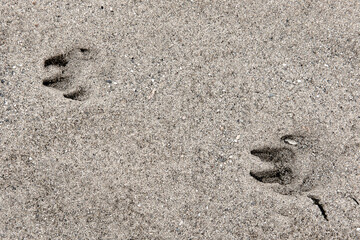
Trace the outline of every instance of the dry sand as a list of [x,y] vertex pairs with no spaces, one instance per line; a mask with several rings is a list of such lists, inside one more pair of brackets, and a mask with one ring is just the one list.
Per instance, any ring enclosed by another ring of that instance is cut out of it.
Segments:
[[31,1],[1,0],[0,13],[0,239],[353,239],[360,238],[360,59],[360,1],[171,1]]

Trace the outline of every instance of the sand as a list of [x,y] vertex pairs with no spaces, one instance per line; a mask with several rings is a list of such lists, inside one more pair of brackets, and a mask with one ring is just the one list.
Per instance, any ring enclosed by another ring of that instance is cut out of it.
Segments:
[[360,239],[360,60],[360,1],[94,1],[3,1],[0,11],[0,239]]

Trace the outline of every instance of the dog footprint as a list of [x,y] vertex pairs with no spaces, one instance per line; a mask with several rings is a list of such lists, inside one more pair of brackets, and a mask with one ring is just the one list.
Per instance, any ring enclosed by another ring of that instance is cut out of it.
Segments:
[[[270,169],[262,170],[250,170],[250,176],[261,183],[268,184],[276,184],[273,189],[278,193],[285,195],[301,194],[313,190],[321,181],[316,177],[320,175],[315,169],[321,169],[320,164],[316,160],[316,155],[318,154],[318,150],[314,146],[314,141],[299,135],[286,135],[281,138],[281,142],[278,147],[267,147],[251,150],[251,155],[258,157],[261,161],[270,163],[274,166]],[[311,199],[315,205],[317,205],[323,215],[324,219],[328,221],[328,217],[323,204],[320,198],[312,194],[308,194],[307,197]]]
[[82,65],[92,59],[92,55],[90,50],[85,48],[76,48],[64,54],[57,55],[47,59],[44,62],[44,68],[49,69],[55,67],[60,71],[58,73],[51,77],[43,79],[43,85],[46,87],[52,88],[59,91],[63,93],[63,97],[73,100],[82,101],[88,99],[90,90],[91,87],[81,78]]

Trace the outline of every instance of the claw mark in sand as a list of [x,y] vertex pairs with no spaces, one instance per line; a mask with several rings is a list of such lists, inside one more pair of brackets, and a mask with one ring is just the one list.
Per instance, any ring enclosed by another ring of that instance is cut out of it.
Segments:
[[313,203],[318,206],[325,220],[328,221],[328,218],[325,210],[322,204],[321,203],[320,199],[318,197],[311,195],[307,196],[311,199],[312,199]]
[[354,197],[350,197],[358,206],[359,204],[358,200]]

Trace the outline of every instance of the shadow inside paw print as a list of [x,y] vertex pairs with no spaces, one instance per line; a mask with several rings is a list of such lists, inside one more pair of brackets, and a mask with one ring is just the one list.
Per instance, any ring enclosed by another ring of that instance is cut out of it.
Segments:
[[[88,61],[91,57],[90,50],[85,48],[79,48],[71,50],[67,53],[54,56],[45,60],[44,63],[44,68],[46,69],[52,66],[60,68],[61,72],[52,77],[43,80],[43,85],[47,87],[55,89],[59,91],[63,92],[63,97],[73,100],[80,101],[86,100],[88,97],[88,90],[83,86],[79,86],[75,80],[75,79],[81,72],[79,68],[79,64],[75,64],[79,61]],[[71,69],[68,64],[72,62],[74,63]]]
[[49,87],[54,88],[58,90],[65,91],[69,88],[70,84],[70,82],[69,77],[57,76],[52,78],[46,79],[43,80],[43,85]]
[[45,67],[47,67],[53,65],[60,67],[65,67],[68,63],[68,61],[66,55],[62,54],[57,56],[55,56],[50,58],[46,60],[45,59],[44,66]]

